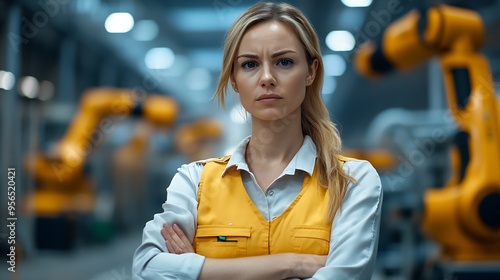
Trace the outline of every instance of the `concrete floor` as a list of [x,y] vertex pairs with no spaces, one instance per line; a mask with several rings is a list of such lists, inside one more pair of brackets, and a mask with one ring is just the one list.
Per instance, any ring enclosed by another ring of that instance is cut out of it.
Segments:
[[133,235],[121,236],[116,238],[107,244],[78,248],[71,252],[55,252],[37,251],[35,255],[28,258],[17,264],[16,273],[9,272],[5,263],[0,264],[0,279],[9,280],[113,280],[131,280],[131,268],[133,253],[140,243],[141,239],[141,232],[139,231]]

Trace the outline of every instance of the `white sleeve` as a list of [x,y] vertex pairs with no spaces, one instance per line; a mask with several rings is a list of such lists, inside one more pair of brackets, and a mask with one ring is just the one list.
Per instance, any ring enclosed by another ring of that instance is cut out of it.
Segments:
[[135,252],[132,267],[133,279],[153,279],[157,280],[166,279],[197,279],[201,271],[205,259],[203,256],[192,253],[180,254],[173,254],[169,253],[165,245],[165,241],[160,232],[164,223],[177,224],[183,231],[192,243],[193,242],[197,221],[197,199],[198,185],[203,167],[200,163],[192,163],[180,167],[174,176],[167,190],[167,198],[163,206],[163,212],[155,215],[152,221],[147,222],[143,230],[142,242]]
[[349,160],[344,165],[344,170],[352,177],[357,180],[358,184],[349,184],[346,196],[340,210],[337,214],[332,225],[329,253],[327,259],[326,266],[318,270],[314,276],[309,279],[320,280],[332,279],[339,280],[349,279],[366,280],[371,279],[375,264],[378,243],[381,209],[383,195],[381,183],[378,173],[369,162],[360,160]]

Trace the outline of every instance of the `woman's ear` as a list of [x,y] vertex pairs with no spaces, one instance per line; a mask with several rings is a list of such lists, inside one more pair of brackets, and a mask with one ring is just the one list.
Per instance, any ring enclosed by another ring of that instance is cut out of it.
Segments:
[[309,67],[308,74],[306,78],[306,85],[309,86],[314,82],[319,62],[317,58],[314,58],[314,59],[310,66]]
[[231,75],[230,78],[231,85],[234,91],[238,93],[237,83],[236,85],[236,83],[233,75]]

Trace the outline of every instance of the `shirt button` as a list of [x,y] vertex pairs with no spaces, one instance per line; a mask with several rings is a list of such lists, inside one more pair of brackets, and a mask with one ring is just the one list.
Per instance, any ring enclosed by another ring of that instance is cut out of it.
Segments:
[[268,192],[269,197],[270,196],[273,196],[274,194],[274,190],[273,192],[272,190]]

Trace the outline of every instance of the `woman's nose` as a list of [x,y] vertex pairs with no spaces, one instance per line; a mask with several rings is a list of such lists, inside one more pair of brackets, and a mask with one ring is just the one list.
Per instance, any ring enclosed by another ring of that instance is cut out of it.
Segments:
[[268,64],[264,64],[261,69],[262,69],[261,77],[260,82],[261,87],[276,86],[276,80],[273,73],[271,68]]

